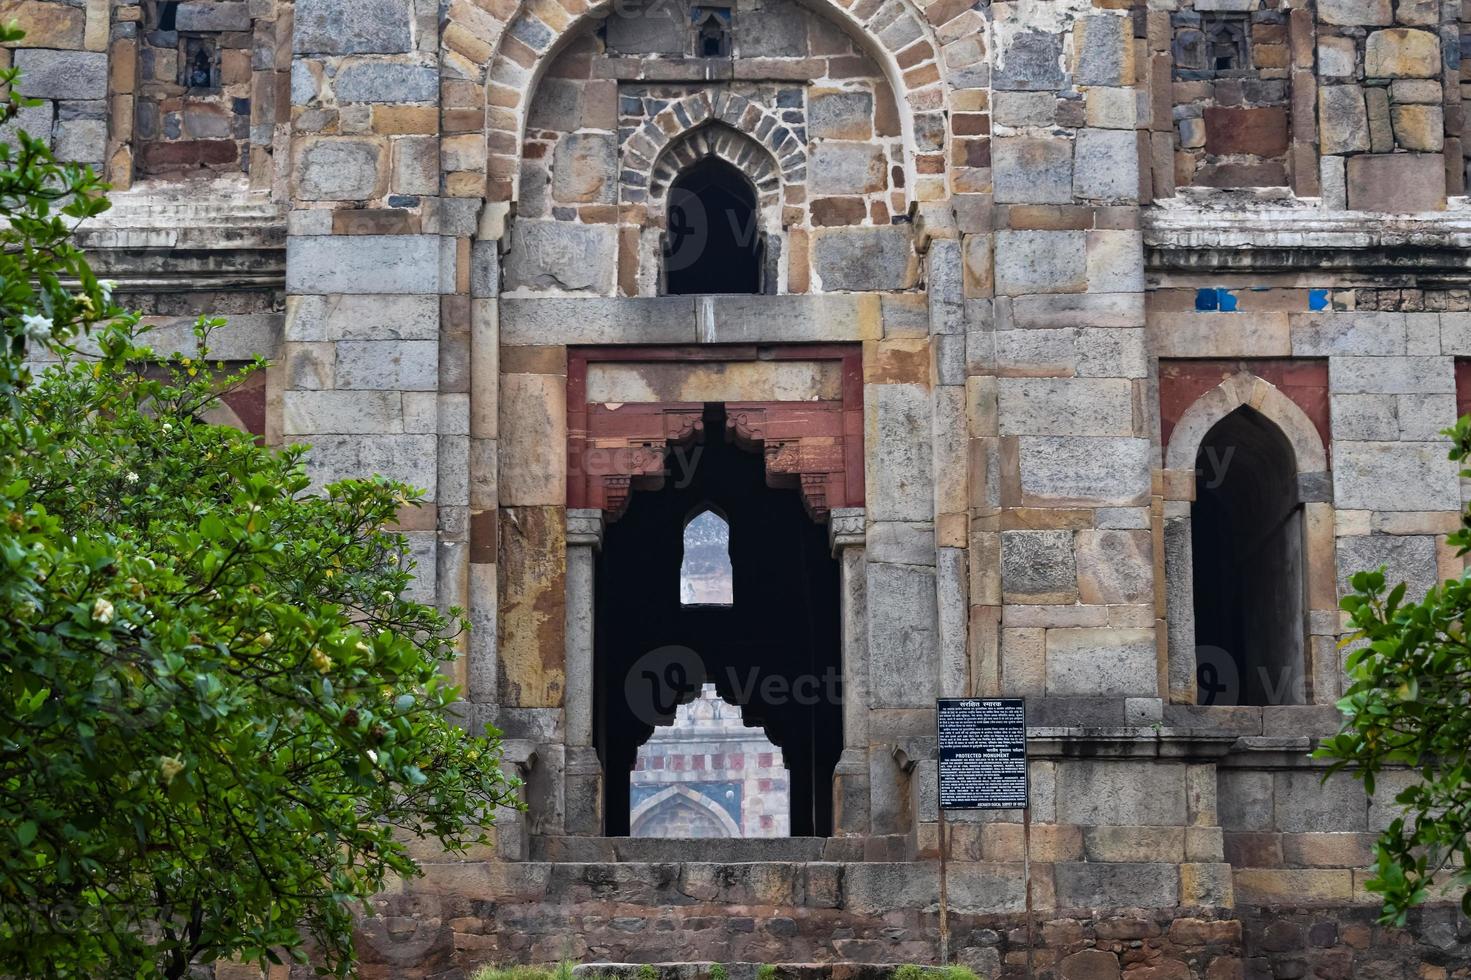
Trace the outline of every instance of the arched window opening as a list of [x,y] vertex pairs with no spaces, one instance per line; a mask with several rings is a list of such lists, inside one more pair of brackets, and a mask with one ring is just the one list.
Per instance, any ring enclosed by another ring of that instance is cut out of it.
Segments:
[[673,724],[656,728],[649,740],[639,747],[631,780],[629,820],[631,837],[674,838],[783,837],[790,833],[790,783],[781,752],[760,729],[744,725],[740,708],[721,699],[714,684],[705,684],[696,699],[677,708]]
[[1297,487],[1297,468],[1292,447],[1278,426],[1245,404],[1219,421],[1202,440],[1196,463],[1196,498],[1191,509],[1191,529],[1198,702],[1209,705],[1270,705],[1304,702],[1304,557],[1303,510]]
[[764,246],[758,222],[756,195],[748,180],[734,166],[716,157],[707,157],[691,165],[671,186],[668,200],[664,255],[666,293],[676,295],[761,292]]
[[684,530],[684,549],[680,572],[680,603],[686,606],[733,606],[733,588],[734,574],[729,552],[730,532],[729,523],[712,509],[706,509],[687,523]]

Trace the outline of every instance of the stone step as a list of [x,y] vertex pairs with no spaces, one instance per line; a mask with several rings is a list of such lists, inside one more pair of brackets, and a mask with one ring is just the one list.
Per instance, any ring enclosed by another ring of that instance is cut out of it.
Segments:
[[531,839],[531,860],[543,862],[610,863],[746,863],[777,862],[782,863],[880,861],[904,860],[912,857],[912,843],[907,836],[887,836],[835,838],[801,837],[777,838],[679,839],[657,838],[554,836],[536,836]]

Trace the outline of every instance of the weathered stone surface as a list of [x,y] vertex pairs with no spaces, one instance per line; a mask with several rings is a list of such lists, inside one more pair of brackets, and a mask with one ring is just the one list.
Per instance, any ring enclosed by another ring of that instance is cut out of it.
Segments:
[[823,229],[813,234],[811,244],[813,268],[825,291],[882,291],[903,289],[912,285],[917,274],[917,261],[914,255],[908,226],[896,225],[878,228],[841,228]]
[[1030,436],[1018,438],[1022,495],[1038,502],[1086,501],[1119,505],[1136,502],[1149,492],[1149,441],[1144,439],[1066,436],[1049,437]]
[[1059,964],[1061,980],[1117,980],[1120,976],[1120,967],[1118,957],[1109,951],[1094,949],[1080,951],[1064,957]]
[[1336,442],[1334,447],[1335,503],[1340,508],[1391,511],[1457,510],[1460,497],[1455,464],[1446,459],[1446,445],[1442,442]]
[[104,52],[66,51],[39,49],[22,49],[15,52],[14,65],[22,72],[18,87],[21,94],[29,97],[62,100],[99,100],[107,97],[108,58]]
[[1335,154],[1367,151],[1370,147],[1368,120],[1362,89],[1356,85],[1324,85],[1318,89],[1321,150],[1325,154]]
[[1000,378],[998,382],[999,426],[1001,435],[1131,435],[1133,430],[1132,385],[1125,379]]
[[1085,129],[1078,133],[1074,155],[1074,193],[1079,197],[1091,199],[1138,199],[1138,143],[1133,131]]
[[1356,156],[1347,161],[1347,188],[1348,206],[1355,210],[1403,213],[1444,210],[1446,206],[1446,183],[1444,161],[1439,154],[1405,154]]
[[67,161],[98,164],[104,159],[106,150],[107,122],[101,119],[64,119],[56,123],[54,134],[53,149],[58,159]]
[[615,137],[610,134],[575,133],[564,136],[558,141],[554,155],[552,193],[556,200],[563,203],[611,203],[616,200],[617,149]]
[[1141,761],[1064,760],[1057,763],[1057,822],[1087,826],[1178,826],[1185,824],[1187,812],[1183,766]]
[[1047,630],[1047,692],[1050,697],[1157,696],[1157,649],[1153,630],[1110,628],[1078,628]]
[[300,294],[434,294],[439,292],[440,240],[438,236],[426,235],[368,236],[296,236],[289,239],[287,246],[287,292]]
[[60,3],[35,2],[35,0],[5,0],[0,6],[0,21],[14,24],[27,34],[18,46],[57,49],[82,49],[86,24],[85,9]]
[[252,20],[248,4],[242,0],[187,0],[178,4],[176,12],[176,28],[181,31],[247,31],[251,29]]
[[1077,532],[1076,540],[1080,598],[1083,603],[1093,604],[1139,603],[1152,601],[1154,591],[1153,552],[1149,533],[1144,531],[1116,530],[1085,530]]
[[1356,71],[1356,47],[1352,38],[1325,36],[1318,39],[1318,68],[1320,77],[1353,79]]
[[1326,24],[1349,26],[1360,25],[1387,25],[1393,22],[1391,0],[1323,0],[1317,6],[1318,17]]
[[1393,106],[1391,114],[1395,142],[1402,148],[1414,151],[1440,151],[1444,144],[1444,121],[1442,108],[1438,105],[1407,104]]
[[517,222],[511,232],[511,243],[504,262],[504,285],[507,292],[519,289],[552,289],[568,291],[590,291],[602,294],[612,293],[616,267],[617,228],[607,225],[589,225],[553,221],[523,220]]
[[1003,589],[1010,601],[1026,601],[1026,597],[1043,597],[1050,602],[1066,602],[1076,595],[1077,588],[1073,546],[1073,532],[1065,530],[1018,530],[1001,532],[1001,565]]
[[1086,288],[1086,233],[1079,231],[1001,231],[996,234],[996,291],[1003,295],[1022,295],[1038,292],[1077,292]]
[[439,74],[433,66],[376,60],[372,61],[358,60],[342,66],[333,82],[333,90],[340,103],[372,103],[433,102],[439,95]]
[[1207,133],[1204,149],[1210,154],[1249,154],[1268,157],[1280,156],[1286,152],[1288,145],[1288,119],[1285,107],[1258,107],[1252,108],[1209,106],[1203,111]]
[[1179,899],[1179,872],[1175,864],[1086,863],[1062,862],[1054,867],[1059,904],[1069,907],[1111,907],[1125,906],[1166,907],[1176,905]]
[[1439,38],[1432,32],[1405,28],[1392,28],[1371,33],[1366,41],[1364,63],[1366,76],[1370,78],[1430,78],[1439,76],[1441,61]]
[[912,434],[931,430],[930,401],[925,387],[915,384],[886,384],[865,386],[865,445],[867,449],[867,507],[869,520],[878,521],[928,521],[934,517],[931,440],[915,440]]
[[1389,582],[1407,582],[1407,598],[1413,601],[1420,599],[1439,580],[1435,539],[1426,535],[1365,535],[1338,537],[1336,554],[1340,593],[1348,591],[1348,581],[1354,573],[1386,566],[1386,577]]
[[1331,830],[1346,831],[1362,831],[1367,830],[1368,799],[1361,785],[1346,773],[1338,773],[1325,779],[1317,772],[1274,772],[1275,826],[1283,832],[1296,833]]
[[1061,65],[1063,40],[1061,36],[1052,32],[1022,31],[1014,36],[1003,49],[993,73],[995,88],[1003,90],[1051,91],[1060,88],[1065,78]]
[[[1070,203],[1072,199],[1073,173],[1072,141],[1055,137],[1002,137],[992,141],[994,193],[997,203]],[[1048,94],[1047,101],[1051,103],[1053,98]]]
[[874,706],[879,708],[932,707],[937,692],[936,669],[938,634],[934,568],[869,562],[867,566],[867,593],[869,606],[870,694]]
[[302,197],[309,200],[365,200],[381,196],[386,190],[387,170],[383,145],[376,140],[328,137],[323,139],[305,140],[298,144],[295,176],[298,190]]
[[1455,389],[1452,363],[1449,358],[1424,356],[1406,357],[1359,357],[1346,356],[1334,358],[1330,363],[1330,388],[1332,392],[1406,394],[1452,393]]
[[350,478],[360,478],[365,474],[375,474],[424,489],[433,501],[436,489],[436,468],[433,463],[437,437],[431,434],[337,435],[315,434],[308,440],[312,448],[308,458],[308,472],[315,487]]
[[292,38],[295,52],[311,54],[380,54],[403,53],[411,50],[411,5],[403,0],[298,0],[295,11],[295,23]]
[[864,140],[873,136],[873,96],[866,92],[815,92],[808,97],[808,133],[813,139]]
[[824,141],[817,144],[812,152],[808,165],[810,191],[815,194],[862,194],[882,189],[885,182],[885,165],[882,147],[865,142]]
[[565,686],[565,519],[561,508],[546,506],[503,508],[499,522],[498,587],[500,607],[498,638],[498,692],[501,705],[524,707],[560,707]]
[[339,389],[383,389],[403,391],[434,391],[438,389],[439,374],[438,361],[439,345],[437,340],[417,341],[344,341],[336,343],[335,384]]
[[1074,26],[1074,42],[1077,62],[1074,72],[1074,82],[1079,85],[1126,86],[1134,82],[1134,39],[1131,19],[1125,16],[1109,14],[1079,17]]

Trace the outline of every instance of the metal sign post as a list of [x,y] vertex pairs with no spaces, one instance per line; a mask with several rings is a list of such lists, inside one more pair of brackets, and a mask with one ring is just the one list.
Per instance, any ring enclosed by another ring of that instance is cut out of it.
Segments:
[[1025,698],[943,698],[937,700],[939,845],[940,849],[940,940],[942,965],[950,964],[946,810],[998,810],[1019,809],[1023,810],[1023,863],[1027,940],[1027,977],[1033,976],[1032,893],[1030,873],[1030,823]]

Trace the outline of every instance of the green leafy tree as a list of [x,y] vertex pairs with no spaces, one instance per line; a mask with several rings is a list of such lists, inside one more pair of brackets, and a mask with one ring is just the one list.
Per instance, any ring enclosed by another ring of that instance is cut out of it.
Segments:
[[[208,337],[221,323],[202,320],[189,354],[160,357],[138,344],[137,318],[121,311],[70,239],[74,225],[108,207],[95,174],[55,163],[44,143],[24,135],[0,151],[0,326],[4,331],[0,390],[0,672],[0,975],[31,977],[183,977],[193,964],[225,958],[264,962],[309,954],[320,972],[351,973],[354,913],[390,880],[419,872],[406,844],[429,838],[452,852],[483,840],[495,807],[515,804],[515,786],[502,775],[496,732],[477,738],[457,727],[450,713],[456,694],[444,671],[464,622],[404,597],[411,575],[404,538],[390,530],[418,492],[377,478],[312,487],[297,449],[271,451],[247,434],[199,421],[203,412],[262,365],[230,370],[208,362]],[[0,124],[13,118],[23,102],[12,96],[0,108]],[[13,70],[0,83],[14,92]]]
[[[1471,616],[1471,581],[1465,577],[1435,586],[1421,601],[1407,601],[1405,584],[1389,585],[1383,568],[1352,575],[1352,591],[1340,603],[1350,616],[1353,631],[1343,642],[1357,644],[1346,661],[1351,685],[1338,705],[1347,718],[1341,732],[1324,743],[1317,756],[1333,761],[1329,773],[1350,769],[1372,794],[1385,769],[1408,767],[1419,777],[1394,797],[1403,810],[1376,842],[1376,873],[1365,886],[1383,897],[1385,922],[1403,925],[1410,909],[1432,898],[1459,893],[1462,910],[1471,915],[1471,717],[1471,643],[1466,632]],[[1471,415],[1444,432],[1454,441],[1449,458],[1464,463],[1471,455]],[[1448,542],[1463,556],[1471,549],[1471,516],[1469,512]],[[1462,469],[1461,477],[1471,479],[1471,469]]]

